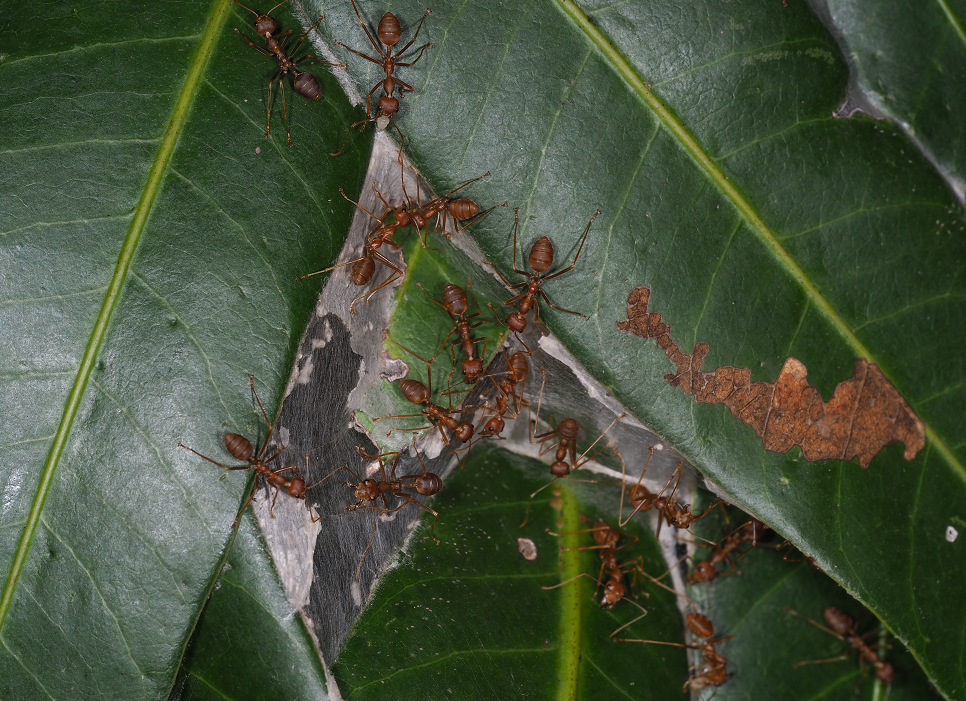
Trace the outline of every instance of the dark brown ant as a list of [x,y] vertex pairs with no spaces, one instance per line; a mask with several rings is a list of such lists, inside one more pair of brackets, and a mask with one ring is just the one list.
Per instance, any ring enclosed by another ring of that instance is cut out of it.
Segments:
[[692,600],[642,571],[644,575],[663,588],[687,600],[693,609],[686,616],[687,626],[696,639],[704,639],[698,644],[687,644],[664,641],[637,639],[616,639],[622,642],[636,642],[680,647],[701,650],[704,663],[690,666],[689,669],[692,673],[684,685],[684,690],[699,691],[709,686],[720,686],[727,682],[733,674],[727,673],[727,659],[717,651],[716,646],[722,642],[730,640],[733,636],[716,639],[713,623],[708,617],[693,610],[694,604]]
[[[471,282],[468,278],[466,291],[454,284],[448,283],[444,286],[442,294],[442,303],[433,298],[420,282],[416,283],[426,294],[433,303],[443,308],[450,316],[455,323],[441,345],[445,345],[454,332],[459,334],[460,340],[451,343],[450,347],[454,371],[456,366],[455,347],[459,344],[466,358],[461,364],[461,370],[467,383],[472,384],[476,382],[483,370],[483,359],[486,353],[487,341],[486,337],[475,339],[471,338],[471,330],[491,321],[483,320],[471,325],[469,320],[481,315],[481,311],[474,297],[478,312],[467,315],[468,305],[467,293]],[[479,356],[476,355],[476,344],[483,342],[483,349]]]
[[551,303],[541,286],[545,282],[572,270],[575,266],[592,224],[601,211],[597,210],[588,224],[573,262],[570,266],[548,276],[541,276],[553,265],[554,251],[553,245],[548,237],[543,236],[533,243],[529,256],[529,265],[535,272],[529,273],[516,267],[516,243],[518,224],[518,209],[515,208],[513,271],[519,274],[527,276],[529,280],[512,285],[491,261],[483,261],[494,269],[510,290],[526,286],[526,291],[504,302],[505,306],[519,301],[519,310],[508,315],[507,324],[510,329],[518,333],[523,331],[527,325],[525,314],[533,307],[536,319],[539,323],[539,306],[537,297],[538,293],[550,307],[557,310],[581,316],[588,319],[586,315],[559,307]]
[[[179,446],[228,471],[253,469],[256,473],[256,482],[261,479],[274,488],[275,492],[270,507],[270,516],[274,518],[273,509],[280,489],[284,489],[288,495],[294,498],[305,500],[306,491],[318,483],[307,487],[305,480],[299,475],[297,463],[273,470],[267,466],[279,457],[284,450],[284,446],[273,455],[265,459],[265,454],[273,432],[273,427],[254,389],[253,376],[250,376],[250,386],[269,429],[265,440],[257,454],[251,442],[245,437],[235,433],[225,433],[224,438],[225,449],[235,458],[248,464],[237,466],[227,466],[181,443]],[[258,490],[258,483],[233,523],[232,528],[236,527],[241,516],[252,501]],[[295,469],[294,477],[288,478],[280,473]],[[310,516],[313,522],[321,520],[316,518],[310,507]]]
[[[348,198],[340,187],[340,194],[377,221],[379,225],[368,234],[360,257],[296,278],[300,280],[325,273],[340,267],[351,265],[350,277],[354,285],[362,286],[370,282],[374,276],[376,261],[393,271],[383,283],[353,300],[350,304],[350,312],[355,315],[354,304],[365,296],[367,305],[374,294],[402,276],[403,272],[397,265],[379,250],[384,243],[398,248],[402,245],[391,238],[400,224],[398,220],[387,225],[382,224],[388,215],[388,210],[380,219],[359,204]],[[373,190],[377,189],[374,181]]]
[[[628,590],[622,579],[629,573],[632,577],[631,588],[636,587],[637,571],[643,572],[643,557],[639,556],[622,563],[618,563],[617,553],[636,542],[638,538],[632,534],[623,532],[600,519],[592,528],[559,534],[548,531],[551,535],[557,536],[572,535],[591,532],[597,545],[561,549],[579,551],[595,549],[599,550],[602,563],[598,578],[584,572],[556,585],[540,587],[545,590],[555,589],[583,577],[596,581],[603,590],[600,606],[609,610],[626,597]],[[625,599],[642,610],[641,615],[612,632],[611,637],[647,614],[646,609],[630,599]],[[618,547],[619,540],[621,535],[628,536],[633,540]],[[606,571],[608,578],[606,584],[601,578]]]
[[400,391],[407,400],[413,403],[426,405],[420,414],[386,416],[376,417],[371,420],[376,421],[387,418],[403,418],[424,416],[431,422],[429,425],[416,428],[393,428],[386,435],[391,435],[394,431],[415,432],[434,427],[438,429],[444,443],[449,446],[449,440],[445,433],[444,428],[452,430],[461,443],[465,443],[472,438],[474,431],[473,423],[459,421],[451,415],[458,412],[451,407],[444,408],[431,402],[432,388],[431,365],[442,346],[436,352],[428,362],[392,338],[387,339],[414,357],[425,363],[427,367],[428,387],[419,381],[406,378],[400,380]]
[[[434,529],[439,517],[438,513],[424,504],[416,500],[415,495],[402,491],[406,489],[413,489],[422,496],[434,496],[443,486],[442,478],[434,473],[428,472],[420,454],[416,448],[414,435],[413,450],[423,469],[422,473],[402,476],[397,479],[395,475],[401,454],[398,450],[371,456],[360,448],[356,448],[360,455],[367,459],[378,459],[381,479],[362,478],[345,465],[341,466],[325,477],[323,481],[341,470],[346,470],[356,479],[357,483],[345,482],[344,485],[353,489],[357,502],[346,507],[345,511],[355,511],[359,509],[368,509],[378,513],[395,513],[411,503],[415,504],[435,517],[429,534],[438,545],[440,541],[434,536]],[[358,564],[356,578],[359,578],[362,564],[375,536],[378,521],[374,517],[373,524],[373,532]],[[388,455],[395,455],[389,475],[386,475],[383,458]],[[387,499],[387,493],[404,500],[399,506],[391,507]],[[381,498],[384,506],[380,507],[372,504]]]
[[[342,149],[330,155],[339,156],[344,149],[353,128],[362,123],[362,131],[368,122],[375,122],[378,130],[385,130],[392,121],[400,136],[402,146],[404,138],[394,119],[394,114],[399,110],[399,100],[393,95],[398,82],[401,97],[407,92],[414,92],[415,88],[404,81],[394,76],[395,67],[410,67],[418,61],[426,49],[432,48],[432,43],[422,47],[415,59],[407,63],[401,63],[397,60],[410,48],[417,38],[423,22],[431,11],[427,9],[418,26],[413,38],[400,50],[393,55],[393,46],[401,39],[401,28],[398,18],[389,11],[381,18],[377,28],[377,35],[380,43],[386,46],[385,51],[377,42],[362,19],[353,0],[351,0],[353,8],[366,35],[379,55],[378,59],[351,48],[340,42],[334,42],[355,54],[383,68],[387,77],[379,81],[367,95],[366,108],[367,118],[351,125]],[[381,86],[385,93],[378,101],[378,110],[374,118],[371,113],[370,101],[373,93]]]
[[820,629],[849,644],[851,648],[845,655],[833,658],[800,662],[794,666],[797,668],[807,664],[817,664],[845,660],[849,658],[853,649],[858,651],[860,664],[865,674],[865,663],[872,665],[875,669],[875,675],[881,682],[890,683],[894,680],[896,673],[894,665],[890,662],[883,662],[875,649],[883,646],[871,646],[863,639],[876,631],[871,631],[862,636],[858,635],[858,625],[850,615],[841,609],[834,607],[826,607],[823,612],[823,616],[829,627],[824,626],[789,608],[785,608],[786,612],[802,618]]
[[265,135],[269,136],[273,83],[278,78],[282,97],[284,118],[288,140],[288,146],[293,146],[288,123],[284,89],[284,79],[288,73],[292,73],[294,89],[305,98],[318,101],[321,96],[321,86],[317,78],[312,74],[298,70],[297,66],[309,58],[324,64],[332,66],[345,67],[345,64],[336,64],[320,60],[310,54],[294,59],[302,42],[312,30],[316,28],[322,20],[321,15],[315,23],[297,42],[290,53],[286,53],[285,48],[291,34],[291,29],[275,36],[276,22],[269,14],[286,1],[274,6],[267,14],[262,14],[241,4],[238,0],[234,0],[235,3],[256,15],[255,31],[266,40],[267,49],[257,45],[237,28],[234,29],[251,47],[263,54],[277,59],[279,67],[270,80],[267,106],[268,120]]
[[[695,522],[703,518],[716,507],[724,503],[722,500],[717,502],[698,515],[692,514],[690,504],[683,504],[673,498],[681,479],[681,463],[675,470],[659,493],[653,493],[641,482],[653,455],[653,447],[649,445],[649,456],[637,483],[631,490],[629,500],[634,509],[628,518],[619,524],[623,526],[640,511],[645,512],[653,509],[658,511],[660,515],[658,521],[657,538],[659,538],[662,527],[665,522],[670,526],[680,529],[687,529]],[[669,496],[664,496],[664,493],[676,474],[678,478]],[[622,466],[622,472],[626,474],[623,458],[621,458]],[[622,495],[621,504],[623,509],[623,494],[624,488],[622,483]]]

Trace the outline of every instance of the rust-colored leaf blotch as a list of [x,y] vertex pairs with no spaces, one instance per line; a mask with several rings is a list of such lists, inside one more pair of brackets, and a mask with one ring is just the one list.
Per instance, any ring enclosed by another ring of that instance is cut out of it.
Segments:
[[753,428],[767,450],[784,453],[798,445],[808,461],[827,459],[850,460],[856,458],[864,469],[883,447],[893,442],[901,442],[905,445],[904,457],[910,461],[925,445],[925,427],[902,396],[875,365],[862,358],[856,360],[852,377],[838,384],[828,402],[824,402],[818,390],[807,382],[807,369],[798,359],[788,357],[775,382],[752,382],[750,369],[727,366],[706,373],[701,368],[710,347],[705,343],[696,343],[691,354],[684,353],[670,337],[670,329],[658,313],[649,311],[650,288],[640,285],[630,292],[627,307],[627,321],[617,321],[618,328],[646,339],[654,338],[677,369],[664,377],[668,382],[701,403],[724,404],[735,417]]

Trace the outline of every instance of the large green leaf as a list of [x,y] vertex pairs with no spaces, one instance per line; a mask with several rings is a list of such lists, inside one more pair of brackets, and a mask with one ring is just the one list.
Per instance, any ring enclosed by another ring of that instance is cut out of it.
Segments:
[[[540,234],[552,236],[562,259],[573,247],[595,208],[603,209],[576,270],[547,285],[555,304],[592,314],[590,322],[543,308],[548,323],[593,375],[611,388],[622,402],[738,502],[788,536],[850,592],[867,604],[914,653],[943,692],[955,697],[966,690],[961,666],[963,611],[949,608],[959,597],[965,568],[961,540],[950,545],[943,536],[966,502],[963,465],[963,329],[963,211],[944,180],[895,125],[866,118],[836,119],[832,113],[844,102],[847,71],[833,40],[804,4],[751,0],[726,4],[525,2],[436,4],[424,30],[435,46],[406,74],[418,91],[405,97],[400,114],[409,153],[439,190],[490,169],[495,177],[478,185],[478,201],[520,206],[523,250]],[[865,472],[853,463],[805,463],[797,449],[786,455],[766,453],[752,431],[720,407],[698,406],[662,379],[672,367],[654,344],[617,331],[629,290],[640,283],[652,286],[652,308],[663,313],[683,349],[700,340],[712,344],[705,366],[751,367],[754,379],[774,380],[787,355],[801,359],[824,396],[850,375],[857,355],[877,363],[927,425],[928,444],[912,463],[903,460],[901,446],[886,448]],[[508,273],[512,256],[508,218],[493,214],[476,232],[480,247]],[[327,27],[333,37],[360,49],[367,43],[350,6],[326,2]],[[379,69],[349,55],[350,70],[367,92]],[[423,12],[418,2],[401,2],[392,11],[412,24]],[[361,10],[374,21],[385,9],[366,4]]]
[[[7,698],[165,698],[194,625],[228,555],[232,523],[246,488],[245,473],[226,473],[177,447],[179,440],[223,462],[222,427],[264,438],[264,425],[247,387],[249,372],[268,411],[276,410],[298,340],[313,306],[317,285],[294,282],[295,273],[328,264],[341,245],[353,208],[338,195],[338,186],[360,187],[365,141],[337,162],[327,157],[353,116],[336,81],[319,69],[324,98],[316,105],[288,92],[294,148],[287,148],[280,109],[274,115],[272,137],[264,139],[265,103],[273,62],[247,47],[230,29],[250,27],[252,16],[227,0],[207,4],[153,3],[138,9],[120,1],[67,8],[61,3],[5,4],[0,89],[2,184],[0,188],[0,313],[5,330],[0,372],[4,411],[0,561],[4,573],[0,612],[0,696]],[[280,22],[298,31],[293,16],[280,11]]]
[[[872,109],[898,122],[929,154],[956,184],[961,194],[966,180],[966,128],[960,116],[966,106],[961,87],[966,76],[966,7],[960,2],[942,0],[934,3],[897,2],[887,3],[827,0],[830,18],[848,56],[856,84]],[[857,106],[866,107],[861,100]]]

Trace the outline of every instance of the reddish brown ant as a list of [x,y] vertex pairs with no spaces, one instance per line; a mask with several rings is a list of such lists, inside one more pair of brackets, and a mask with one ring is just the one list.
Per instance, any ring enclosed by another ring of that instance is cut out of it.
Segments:
[[[680,463],[659,493],[653,493],[641,482],[654,452],[653,446],[649,446],[649,456],[637,483],[631,490],[629,500],[634,509],[628,518],[619,524],[623,526],[640,511],[646,512],[653,509],[659,512],[657,535],[658,539],[664,522],[671,526],[680,529],[687,529],[695,522],[703,518],[715,508],[725,502],[719,501],[714,504],[698,515],[692,514],[690,504],[683,504],[673,498],[682,476]],[[678,478],[669,496],[664,496],[664,493],[676,474]],[[622,472],[626,474],[623,458],[621,456]],[[622,491],[621,508],[623,508],[623,497],[624,487],[622,482]]]
[[[600,519],[592,528],[559,534],[548,531],[551,535],[557,536],[572,535],[591,532],[597,545],[574,548],[566,548],[562,550],[581,550],[599,549],[602,563],[599,576],[595,578],[590,574],[582,573],[556,585],[540,587],[545,590],[555,589],[583,577],[596,581],[603,590],[600,607],[610,610],[627,595],[627,587],[622,581],[629,573],[632,577],[631,588],[636,587],[637,571],[643,572],[643,557],[639,556],[618,564],[617,553],[636,542],[638,538],[632,534],[622,532]],[[611,637],[624,628],[632,624],[647,614],[646,610],[634,601],[626,599],[643,611],[641,615],[612,632]],[[619,547],[617,544],[621,535],[630,536],[633,540]],[[600,579],[606,571],[609,580],[605,583]]]
[[[424,504],[416,500],[415,495],[402,491],[406,489],[414,489],[419,495],[432,496],[439,492],[443,485],[442,479],[434,473],[428,472],[420,454],[416,448],[414,435],[413,450],[423,469],[422,473],[402,476],[397,479],[395,475],[401,453],[396,451],[374,455],[367,454],[364,450],[357,448],[360,455],[367,459],[378,459],[381,479],[362,478],[345,465],[341,466],[325,477],[323,481],[341,470],[346,470],[356,479],[357,483],[345,482],[344,485],[353,489],[357,502],[346,507],[345,511],[355,511],[359,509],[368,509],[378,513],[395,513],[412,502],[435,517],[429,534],[438,545],[440,541],[434,536],[434,529],[439,517],[438,513]],[[373,532],[361,557],[357,569],[356,579],[360,577],[361,566],[376,533],[377,521],[374,517],[373,524]],[[388,455],[395,455],[389,475],[386,475],[383,458]],[[404,499],[403,503],[391,508],[386,494]],[[378,499],[382,499],[383,507],[372,505]]]
[[315,23],[297,42],[290,53],[285,53],[285,47],[291,34],[291,29],[275,36],[276,22],[269,14],[286,1],[274,6],[267,14],[262,14],[241,4],[238,0],[234,0],[235,3],[256,15],[255,31],[266,40],[267,49],[257,45],[237,28],[234,29],[251,47],[263,54],[277,59],[279,67],[270,80],[267,106],[268,120],[265,135],[269,136],[273,83],[278,78],[282,97],[284,118],[288,140],[288,146],[293,146],[288,123],[284,89],[284,81],[287,74],[292,73],[294,89],[305,98],[318,101],[321,96],[321,86],[317,78],[312,74],[298,70],[297,66],[309,58],[324,64],[332,66],[345,67],[345,64],[334,64],[327,61],[322,61],[310,54],[293,60],[302,42],[312,30],[316,28],[322,20],[321,15]]
[[[365,297],[367,305],[374,294],[402,276],[402,270],[379,250],[384,243],[399,248],[401,244],[391,239],[399,225],[398,221],[386,225],[382,224],[388,214],[388,210],[380,219],[359,204],[348,198],[340,187],[340,194],[377,221],[379,225],[368,234],[360,257],[296,278],[300,280],[325,273],[344,266],[351,265],[350,277],[354,285],[361,286],[371,281],[374,275],[376,261],[393,271],[383,283],[353,300],[350,304],[350,313],[355,314],[354,303]],[[373,188],[382,198],[373,182]]]
[[[237,466],[227,466],[179,442],[179,446],[228,471],[253,469],[256,473],[256,485],[244,506],[238,513],[232,527],[237,526],[238,521],[258,491],[258,480],[262,479],[275,490],[270,509],[270,516],[274,518],[273,509],[280,489],[284,489],[288,495],[294,498],[305,500],[306,491],[318,483],[307,487],[305,480],[299,475],[297,463],[273,470],[267,466],[279,457],[284,450],[284,446],[269,458],[264,457],[273,432],[273,427],[254,389],[253,376],[250,376],[250,386],[269,429],[265,440],[257,454],[251,442],[245,437],[235,433],[225,433],[224,438],[225,449],[234,457],[248,464]],[[294,477],[288,479],[280,473],[295,469]],[[310,507],[310,516],[313,522],[321,520],[316,518]]]
[[[368,122],[375,122],[378,130],[385,130],[391,121],[396,128],[402,143],[404,139],[394,119],[394,114],[399,110],[399,100],[393,95],[398,82],[401,97],[407,92],[414,92],[415,88],[393,75],[395,67],[410,67],[418,61],[426,49],[432,48],[432,43],[422,47],[415,59],[407,63],[401,63],[397,60],[410,48],[417,38],[423,22],[431,11],[427,9],[418,26],[413,38],[400,50],[394,56],[392,47],[401,39],[401,28],[398,18],[389,11],[381,18],[377,28],[377,35],[380,43],[386,46],[385,51],[377,42],[362,19],[353,0],[351,0],[353,8],[366,35],[380,57],[378,59],[351,48],[340,42],[334,42],[355,54],[383,68],[387,77],[379,81],[367,95],[366,108],[367,118],[351,125],[342,149],[330,155],[337,156],[342,153],[352,129],[362,123],[362,131]],[[370,101],[373,94],[381,86],[386,94],[379,99],[377,112],[375,118],[371,114]]]
[[431,402],[432,388],[431,365],[442,346],[436,352],[428,362],[392,338],[387,339],[427,365],[428,386],[418,381],[407,378],[400,380],[400,391],[407,400],[414,403],[426,405],[420,414],[386,416],[376,417],[371,420],[376,421],[387,418],[402,418],[423,416],[432,422],[428,425],[416,428],[395,428],[388,431],[387,436],[396,431],[412,432],[421,431],[428,428],[437,428],[444,443],[449,446],[449,440],[444,431],[444,427],[453,431],[460,442],[465,443],[472,438],[474,430],[473,424],[466,422],[460,422],[451,415],[457,412],[452,407],[444,408]]
[[[686,580],[691,584],[710,582],[717,578],[734,572],[737,561],[748,553],[751,548],[739,551],[742,545],[756,546],[766,535],[769,526],[754,517],[737,527],[720,542],[714,544],[714,550],[710,559],[698,562]],[[727,563],[729,570],[718,570],[717,566],[722,562]]]
[[[471,330],[491,321],[483,320],[471,325],[468,321],[482,314],[477,302],[477,313],[468,314],[468,292],[471,282],[468,278],[466,291],[454,284],[448,283],[444,286],[442,294],[442,303],[433,298],[420,282],[416,283],[426,294],[432,302],[446,311],[455,323],[441,345],[445,345],[455,331],[461,339],[450,344],[451,353],[454,371],[456,365],[455,348],[458,344],[467,358],[461,362],[461,370],[467,383],[472,384],[476,382],[483,370],[483,359],[486,353],[487,341],[486,337],[475,339],[471,338]],[[478,358],[476,355],[476,344],[483,342],[483,349]]]
[[526,286],[526,291],[505,301],[505,305],[519,301],[519,310],[508,315],[507,324],[510,329],[516,332],[521,332],[528,326],[524,315],[533,307],[535,312],[535,318],[539,323],[539,306],[537,297],[538,293],[550,307],[564,312],[581,316],[588,319],[586,315],[559,307],[551,303],[541,286],[545,282],[572,270],[575,266],[592,224],[601,211],[597,210],[588,224],[573,262],[570,266],[550,275],[542,276],[553,265],[554,251],[553,245],[548,237],[543,236],[536,241],[531,248],[529,256],[529,265],[535,272],[529,273],[516,267],[516,259],[518,220],[518,209],[515,209],[513,271],[519,274],[527,276],[529,280],[512,285],[491,261],[483,261],[494,269],[510,290]]
[[820,629],[849,644],[851,648],[845,655],[833,658],[800,662],[794,666],[797,668],[807,664],[817,664],[845,660],[849,658],[853,649],[858,651],[859,655],[860,665],[865,673],[865,663],[872,665],[875,669],[875,675],[881,682],[890,683],[894,680],[896,672],[894,665],[890,662],[884,662],[876,652],[875,648],[884,646],[871,646],[863,639],[876,631],[871,631],[862,636],[858,635],[858,625],[850,615],[841,609],[834,607],[826,607],[823,612],[823,616],[829,627],[824,626],[789,608],[785,608],[786,612],[802,618]]
[[529,372],[529,358],[532,354],[529,348],[517,338],[527,351],[516,351],[506,357],[507,369],[499,380],[491,376],[496,392],[493,407],[483,406],[485,422],[478,428],[477,432],[482,438],[499,439],[505,427],[504,417],[517,418],[525,405],[529,407],[530,403],[523,399],[524,385]]

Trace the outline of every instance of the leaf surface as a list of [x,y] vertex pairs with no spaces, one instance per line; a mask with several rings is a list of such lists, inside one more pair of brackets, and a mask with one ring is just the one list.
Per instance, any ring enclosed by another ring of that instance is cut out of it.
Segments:
[[[405,74],[417,91],[405,96],[399,117],[409,154],[439,190],[490,169],[495,175],[477,186],[482,207],[508,199],[521,213],[519,264],[537,236],[549,235],[562,261],[575,253],[578,239],[596,207],[602,210],[575,270],[546,285],[553,304],[592,315],[590,322],[542,307],[541,317],[598,380],[739,503],[789,537],[906,642],[942,692],[954,698],[966,691],[961,662],[965,612],[948,608],[958,598],[963,574],[962,541],[947,543],[944,529],[964,517],[964,364],[963,211],[947,184],[897,127],[860,116],[839,120],[832,115],[844,101],[847,71],[834,41],[806,6],[750,0],[730,4],[522,2],[435,4],[423,31],[434,47]],[[712,347],[704,367],[750,367],[753,379],[773,382],[787,356],[801,360],[824,399],[851,373],[856,356],[876,363],[927,426],[927,445],[911,463],[903,460],[901,446],[889,446],[864,471],[854,463],[804,461],[796,449],[786,455],[766,452],[750,428],[737,423],[723,407],[696,406],[662,379],[673,368],[656,346],[617,331],[631,287],[649,284],[654,308],[662,312],[682,349],[702,340]],[[512,219],[496,213],[483,222],[475,235],[485,254],[511,275]],[[329,32],[352,47],[367,47],[351,7],[325,2]],[[342,53],[365,92],[377,81],[378,67]],[[405,1],[393,6],[407,38],[423,6]],[[384,10],[364,4],[362,14],[374,21]]]
[[[287,95],[295,148],[287,148],[280,110],[275,111],[272,138],[264,139],[265,101],[273,63],[249,48],[230,29],[250,26],[251,16],[227,0],[209,4],[154,3],[134,11],[125,3],[105,3],[68,10],[58,2],[9,5],[4,14],[4,59],[0,66],[3,181],[0,187],[0,317],[6,329],[0,381],[6,414],[0,444],[5,445],[0,550],[4,584],[0,601],[0,696],[12,698],[166,698],[186,644],[226,556],[234,518],[248,483],[245,472],[228,474],[177,447],[180,440],[218,461],[232,463],[221,442],[225,429],[264,439],[266,427],[247,386],[250,372],[267,410],[273,414],[318,287],[294,282],[295,272],[326,264],[340,248],[353,208],[338,195],[338,186],[358,188],[365,160],[356,145],[337,165],[326,155],[351,117],[338,83],[318,69],[324,96],[318,105]],[[293,16],[282,12],[279,21],[295,29]]]

